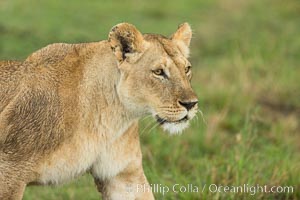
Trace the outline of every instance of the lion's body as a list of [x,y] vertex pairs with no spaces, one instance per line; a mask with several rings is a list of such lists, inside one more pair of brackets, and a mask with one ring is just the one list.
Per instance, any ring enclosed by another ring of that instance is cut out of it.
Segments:
[[[53,44],[33,54],[25,62],[11,62],[7,61],[1,62],[0,73],[0,110],[0,131],[0,172],[9,174],[8,169],[11,173],[10,179],[18,180],[25,183],[50,184],[63,183],[88,171],[95,172],[102,180],[114,176],[127,166],[131,160],[126,156],[126,152],[120,151],[121,146],[129,146],[128,150],[135,148],[139,155],[138,140],[126,141],[127,134],[123,134],[129,126],[137,126],[136,122],[127,122],[123,119],[116,119],[112,113],[117,112],[122,113],[122,107],[114,93],[118,78],[118,72],[116,62],[107,42],[79,45]],[[10,161],[17,165],[14,170],[7,166]],[[136,131],[128,134],[138,136]],[[101,111],[101,119],[97,110]],[[112,103],[115,107],[108,106]],[[101,165],[96,164],[101,161]],[[96,53],[102,56],[98,57]]]
[[[114,50],[113,41],[109,40],[95,43],[77,44],[56,44],[50,45],[34,53],[23,62],[13,61],[0,61],[0,199],[21,199],[26,184],[58,184],[66,182],[84,173],[89,172],[93,175],[99,191],[103,193],[103,197],[109,199],[153,199],[152,192],[146,191],[126,192],[126,184],[148,184],[142,169],[142,158],[139,141],[137,119],[146,111],[140,111],[145,107],[143,103],[133,105],[127,96],[129,90],[133,90],[137,88],[125,88],[127,76],[120,72],[119,63],[121,59]],[[146,62],[141,58],[135,59],[136,55],[129,58],[139,62]],[[152,53],[148,53],[148,63]],[[135,96],[131,91],[130,97]]]

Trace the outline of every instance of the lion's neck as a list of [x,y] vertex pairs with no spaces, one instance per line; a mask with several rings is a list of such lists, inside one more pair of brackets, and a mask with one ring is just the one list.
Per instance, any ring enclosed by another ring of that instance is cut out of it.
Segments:
[[[116,60],[107,44],[100,42],[98,49],[95,53],[85,64],[86,65],[84,75],[82,87],[83,94],[80,95],[81,101],[81,105],[84,105],[83,110],[83,119],[90,130],[102,134],[114,134],[116,137],[121,135],[137,118],[125,108],[121,102],[117,92],[117,87],[120,77],[120,73],[118,69]],[[102,52],[101,54],[97,52]]]

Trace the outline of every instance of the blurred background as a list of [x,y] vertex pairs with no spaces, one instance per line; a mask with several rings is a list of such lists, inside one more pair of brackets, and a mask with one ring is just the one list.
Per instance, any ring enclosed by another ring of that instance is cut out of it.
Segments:
[[[172,34],[181,22],[189,22],[193,29],[194,35],[191,45],[191,60],[193,67],[193,77],[192,84],[199,97],[200,105],[203,115],[194,120],[190,129],[180,136],[169,136],[158,128],[152,128],[153,121],[143,121],[140,128],[145,172],[150,182],[170,186],[177,183],[181,185],[192,184],[198,186],[213,184],[238,186],[242,184],[276,186],[294,186],[294,193],[258,193],[252,196],[248,193],[213,193],[208,191],[193,193],[179,193],[155,194],[157,199],[183,200],[206,199],[300,199],[300,129],[299,125],[300,109],[300,0],[167,0],[163,1],[121,0],[62,1],[58,0],[41,1],[37,0],[0,0],[0,60],[23,60],[31,53],[51,43],[59,42],[76,43],[105,40],[111,27],[119,22],[131,22],[143,33],[158,33],[168,36]],[[100,199],[90,175],[86,175],[71,183],[60,187],[27,187],[24,200]]]

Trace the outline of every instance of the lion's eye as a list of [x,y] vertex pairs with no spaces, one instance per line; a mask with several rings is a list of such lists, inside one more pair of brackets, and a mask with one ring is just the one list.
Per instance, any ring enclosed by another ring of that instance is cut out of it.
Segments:
[[165,74],[163,69],[158,69],[151,71],[156,75],[160,76],[164,76]]
[[191,66],[189,66],[185,68],[185,73],[188,74],[190,72],[191,68]]

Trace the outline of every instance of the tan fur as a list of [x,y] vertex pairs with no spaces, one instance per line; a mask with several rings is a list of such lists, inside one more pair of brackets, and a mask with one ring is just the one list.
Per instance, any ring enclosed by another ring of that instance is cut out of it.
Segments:
[[[142,35],[133,25],[122,23],[112,28],[107,41],[83,44],[52,44],[32,54],[24,62],[12,61],[0,61],[0,199],[21,199],[26,185],[31,184],[61,184],[89,171],[93,176],[98,189],[102,194],[104,199],[153,199],[152,193],[148,191],[143,192],[134,190],[130,192],[126,190],[129,185],[135,188],[137,184],[148,184],[142,168],[142,158],[139,141],[138,128],[138,119],[151,113],[165,129],[171,132],[181,132],[187,125],[189,120],[194,117],[197,110],[197,105],[187,110],[182,102],[196,102],[197,98],[191,88],[190,84],[191,72],[185,69],[190,65],[182,48],[188,49],[191,37],[190,28],[187,23],[181,26],[171,39],[155,34]],[[156,69],[162,69],[166,72],[164,76],[155,74]]]

